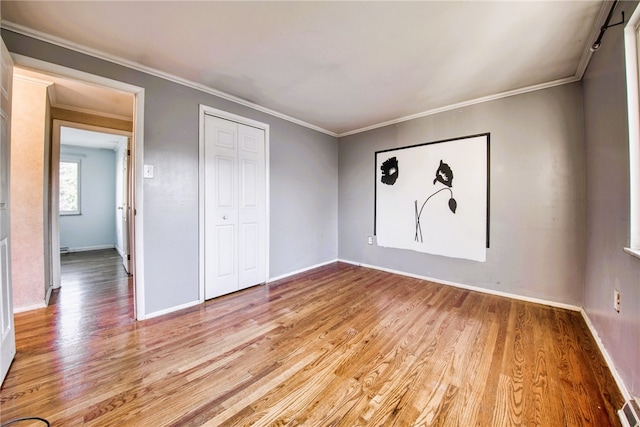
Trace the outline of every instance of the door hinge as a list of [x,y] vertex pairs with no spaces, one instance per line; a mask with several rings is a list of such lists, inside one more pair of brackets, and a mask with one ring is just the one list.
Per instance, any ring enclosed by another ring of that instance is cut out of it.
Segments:
[[132,151],[128,149],[127,152],[127,156],[130,156],[131,152]]
[[127,260],[130,261],[131,260],[131,256],[129,253],[127,256]]

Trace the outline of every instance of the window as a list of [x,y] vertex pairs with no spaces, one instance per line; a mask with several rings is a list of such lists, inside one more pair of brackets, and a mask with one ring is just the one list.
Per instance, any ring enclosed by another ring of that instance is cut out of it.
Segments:
[[640,23],[640,6],[634,12],[624,30],[625,46],[625,54],[627,85],[627,93],[629,128],[630,187],[630,243],[629,248],[625,248],[626,252],[640,258],[640,118],[639,71],[640,65],[639,59],[640,37],[639,31]]
[[81,163],[81,159],[61,159],[60,164],[59,184],[60,188],[59,195],[59,210],[61,215],[80,215],[81,211],[80,198],[80,187]]

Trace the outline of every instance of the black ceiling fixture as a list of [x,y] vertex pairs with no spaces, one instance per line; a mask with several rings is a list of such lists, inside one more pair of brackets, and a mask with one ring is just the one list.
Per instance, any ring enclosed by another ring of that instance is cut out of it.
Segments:
[[612,4],[611,8],[608,14],[605,22],[603,26],[601,27],[599,35],[597,39],[591,47],[591,51],[594,52],[600,48],[604,34],[608,28],[623,24],[625,23],[624,11],[621,12],[621,17],[622,15],[621,21],[614,24],[609,24],[615,8],[619,0],[615,0]]

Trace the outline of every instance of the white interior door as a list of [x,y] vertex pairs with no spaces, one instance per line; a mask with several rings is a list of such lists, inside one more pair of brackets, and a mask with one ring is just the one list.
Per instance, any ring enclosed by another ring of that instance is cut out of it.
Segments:
[[239,288],[243,289],[264,282],[266,269],[265,261],[266,245],[266,214],[265,173],[265,139],[263,130],[240,124],[238,128],[239,199],[239,256],[238,260],[239,264]]
[[265,145],[264,130],[254,128],[209,115],[204,115],[204,228],[205,298],[209,299],[264,282],[266,270],[266,240]]
[[126,272],[130,274],[130,258],[129,235],[130,207],[129,199],[130,175],[129,171],[130,149],[130,138],[128,138],[125,149],[123,150],[122,169],[122,206],[118,207],[121,217],[122,251],[122,262]]
[[1,54],[0,79],[1,83],[0,92],[0,167],[0,384],[2,384],[16,352],[12,297],[10,250],[10,212],[9,208],[10,196],[9,192],[10,142],[11,94],[12,83],[13,61],[4,43],[0,38]]
[[205,120],[205,262],[205,298],[209,299],[238,290],[237,255],[238,250],[237,245],[237,218],[238,214],[237,201],[237,123],[206,115]]

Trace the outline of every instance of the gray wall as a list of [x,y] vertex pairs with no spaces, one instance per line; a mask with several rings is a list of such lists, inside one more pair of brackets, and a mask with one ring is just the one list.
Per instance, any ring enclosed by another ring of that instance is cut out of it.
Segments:
[[81,199],[81,215],[60,215],[60,245],[68,247],[72,250],[109,246],[113,247],[116,242],[116,222],[115,187],[116,181],[115,170],[115,151],[109,150],[61,145],[61,159],[81,159],[81,176],[80,181]]
[[[584,146],[581,85],[575,83],[467,107],[422,118],[342,138],[339,144],[339,258],[462,284],[580,306],[584,282],[585,210]],[[484,263],[367,245],[367,236],[373,234],[374,192],[374,151],[475,134],[490,132],[490,246]]]
[[121,66],[3,30],[2,36],[9,51],[145,88],[144,145],[144,162],[155,166],[155,178],[144,180],[144,249],[146,312],[152,313],[194,301],[198,296],[198,125],[199,103],[270,124],[270,276],[274,277],[336,259],[337,255],[337,224],[338,146],[335,138],[194,89]]
[[[629,166],[625,68],[623,34],[623,27],[613,27],[606,32],[602,46],[593,56],[583,81],[584,90],[587,184],[587,241],[585,291],[584,307],[627,387],[633,395],[640,397],[640,260],[623,252],[623,247],[629,246]],[[613,309],[613,291],[617,288],[621,293],[621,311],[617,314]],[[615,16],[619,16],[619,10],[624,9],[626,17],[631,15],[637,3],[622,2]]]

